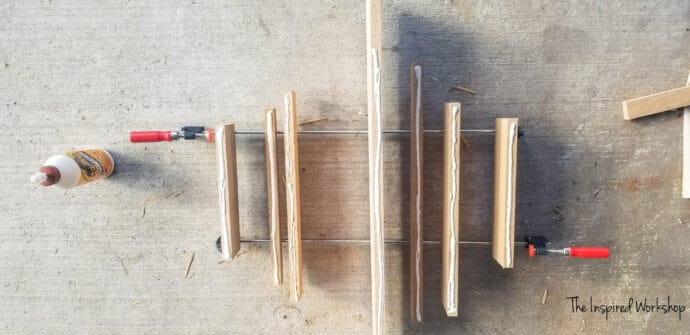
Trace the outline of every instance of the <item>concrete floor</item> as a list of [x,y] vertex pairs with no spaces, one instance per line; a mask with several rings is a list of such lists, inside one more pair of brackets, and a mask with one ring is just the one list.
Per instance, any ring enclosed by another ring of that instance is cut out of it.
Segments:
[[[199,142],[132,144],[127,140],[129,131],[236,122],[238,130],[261,130],[263,108],[280,105],[283,92],[297,90],[299,119],[328,118],[303,129],[366,129],[365,28],[364,1],[184,1],[161,0],[120,2],[5,0],[0,6],[0,176],[4,189],[0,206],[0,333],[149,334],[227,333],[364,334],[371,330],[369,248],[367,243],[304,242],[305,298],[298,305],[289,301],[288,288],[271,285],[269,250],[266,243],[243,243],[240,257],[223,264],[214,243],[219,234],[214,146]],[[569,296],[580,296],[586,304],[627,304],[628,299],[667,299],[675,304],[690,305],[689,203],[681,199],[681,113],[677,110],[632,122],[624,121],[619,101],[685,85],[690,64],[690,3],[686,1],[409,1],[384,1],[383,93],[386,130],[408,127],[409,64],[421,60],[426,68],[426,129],[441,129],[443,102],[462,101],[464,129],[492,128],[495,116],[520,117],[525,134],[519,143],[517,235],[543,234],[560,247],[571,243],[610,246],[613,257],[606,261],[551,258],[530,259],[518,248],[514,270],[503,270],[491,259],[489,246],[464,245],[461,249],[460,317],[446,319],[440,301],[440,246],[430,244],[425,250],[425,324],[413,325],[408,316],[407,246],[393,243],[386,247],[386,332],[391,333],[560,333],[690,333],[690,314],[633,313],[572,313]],[[300,140],[304,239],[368,239],[366,136],[304,136]],[[462,158],[462,241],[491,241],[493,136],[468,134]],[[30,185],[27,177],[49,156],[75,148],[106,147],[116,158],[116,173],[108,179],[67,191]],[[268,238],[263,137],[250,135],[238,141],[242,239]],[[408,240],[408,143],[403,135],[386,138],[386,240]],[[430,134],[426,140],[426,239],[440,239],[441,138]],[[476,90],[475,95],[448,90],[455,82]],[[184,278],[191,255],[194,259],[188,278]]]

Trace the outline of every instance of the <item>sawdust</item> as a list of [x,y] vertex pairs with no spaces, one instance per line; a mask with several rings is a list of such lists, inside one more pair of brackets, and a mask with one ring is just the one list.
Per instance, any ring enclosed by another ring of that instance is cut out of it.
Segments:
[[457,85],[452,86],[452,90],[453,89],[467,93],[471,94],[475,94],[478,93],[474,90],[462,86],[455,84]]
[[187,279],[189,275],[192,264],[195,258],[195,252],[193,252],[187,265],[185,274],[184,278]]
[[128,271],[121,257],[116,253],[115,254],[115,255],[119,261],[125,273],[125,275],[128,275]]
[[469,151],[470,147],[468,143],[465,139],[464,136],[460,135],[461,140],[463,144],[467,147],[467,148]]
[[298,122],[298,126],[302,126],[311,124],[319,122],[329,120],[326,118],[318,118],[316,119],[312,119]]
[[599,194],[601,190],[601,188],[598,188],[598,189],[594,191],[593,196],[593,197],[597,197],[598,193]]

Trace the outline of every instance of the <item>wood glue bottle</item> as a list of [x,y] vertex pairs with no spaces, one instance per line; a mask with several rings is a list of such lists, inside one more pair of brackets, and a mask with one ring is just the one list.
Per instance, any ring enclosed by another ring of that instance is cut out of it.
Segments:
[[111,155],[107,151],[100,149],[90,149],[88,150],[74,150],[61,155],[55,155],[49,158],[39,170],[38,172],[31,176],[30,180],[35,183],[39,183],[44,186],[56,185],[61,188],[66,189],[100,179],[107,177],[112,173],[114,166],[114,162]]

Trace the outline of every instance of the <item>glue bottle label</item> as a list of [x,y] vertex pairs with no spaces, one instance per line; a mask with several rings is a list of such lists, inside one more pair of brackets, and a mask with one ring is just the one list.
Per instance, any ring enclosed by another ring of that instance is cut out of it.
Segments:
[[67,152],[66,155],[72,158],[78,165],[81,171],[81,176],[77,185],[81,185],[89,182],[107,177],[113,172],[113,162],[111,157],[106,151],[99,149],[91,149],[89,150],[76,150]]

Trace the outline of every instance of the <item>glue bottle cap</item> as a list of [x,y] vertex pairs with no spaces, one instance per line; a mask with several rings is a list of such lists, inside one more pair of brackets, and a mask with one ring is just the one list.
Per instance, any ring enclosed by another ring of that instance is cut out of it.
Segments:
[[52,166],[44,166],[39,169],[39,171],[30,177],[30,180],[35,183],[39,183],[44,186],[48,186],[52,185],[56,183],[60,180],[60,171],[56,167]]

